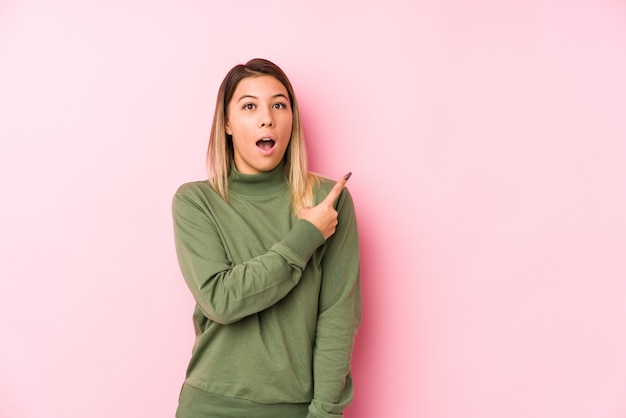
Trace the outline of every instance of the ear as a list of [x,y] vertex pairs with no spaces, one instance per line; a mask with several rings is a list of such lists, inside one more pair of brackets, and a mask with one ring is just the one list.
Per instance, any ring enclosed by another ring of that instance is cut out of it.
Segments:
[[230,128],[228,120],[225,125],[225,129],[226,133],[227,134],[232,136],[232,130]]

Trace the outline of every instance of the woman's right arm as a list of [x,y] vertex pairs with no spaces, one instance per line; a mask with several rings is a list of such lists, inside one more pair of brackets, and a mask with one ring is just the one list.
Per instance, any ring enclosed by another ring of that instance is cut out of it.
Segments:
[[229,324],[270,307],[282,299],[298,284],[304,267],[316,249],[324,242],[324,238],[318,229],[309,221],[302,219],[297,220],[291,230],[265,253],[239,264],[233,265],[229,262],[216,225],[200,206],[185,194],[177,193],[174,197],[172,207],[176,248],[179,264],[185,280],[202,312],[210,319],[221,324]]

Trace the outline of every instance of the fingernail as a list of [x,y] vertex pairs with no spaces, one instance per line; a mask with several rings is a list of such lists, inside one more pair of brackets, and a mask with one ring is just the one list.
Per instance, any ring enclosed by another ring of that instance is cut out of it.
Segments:
[[353,172],[350,172],[344,176],[344,179],[347,180],[351,177],[352,173]]

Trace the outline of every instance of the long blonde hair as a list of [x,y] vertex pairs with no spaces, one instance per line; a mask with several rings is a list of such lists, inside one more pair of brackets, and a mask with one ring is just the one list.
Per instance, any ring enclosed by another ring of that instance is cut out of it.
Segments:
[[272,76],[282,83],[287,90],[292,110],[292,125],[291,138],[283,158],[286,177],[290,186],[291,196],[291,205],[296,216],[303,207],[313,206],[313,185],[320,181],[318,176],[308,171],[308,162],[303,133],[296,98],[292,85],[284,72],[275,64],[267,60],[257,58],[236,66],[231,69],[221,83],[218,93],[207,155],[208,180],[210,185],[228,202],[228,177],[234,157],[234,150],[231,136],[227,134],[225,129],[228,106],[240,81],[245,78],[263,75],[268,75]]

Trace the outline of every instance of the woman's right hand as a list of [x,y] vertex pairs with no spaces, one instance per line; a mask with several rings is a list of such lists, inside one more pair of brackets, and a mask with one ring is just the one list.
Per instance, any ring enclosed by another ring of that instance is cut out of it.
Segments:
[[338,214],[334,207],[334,203],[341,193],[351,174],[350,173],[338,180],[325,198],[317,205],[313,207],[307,207],[302,209],[299,214],[299,218],[306,220],[313,224],[322,234],[325,240],[334,234],[338,223]]

